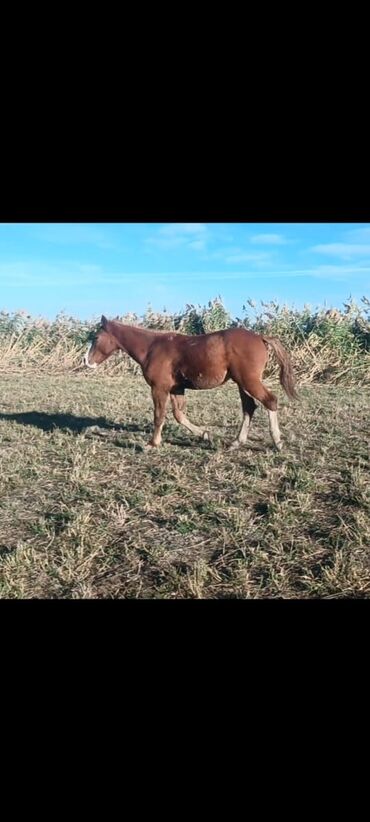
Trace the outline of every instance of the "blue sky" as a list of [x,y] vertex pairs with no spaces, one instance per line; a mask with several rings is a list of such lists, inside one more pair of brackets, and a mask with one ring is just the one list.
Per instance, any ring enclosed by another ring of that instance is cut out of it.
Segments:
[[50,224],[0,224],[0,310],[21,310],[51,318],[61,310],[80,318],[91,318],[105,314],[112,316],[129,312],[143,313],[149,302],[155,310],[180,311],[186,303],[204,304],[219,294],[233,316],[242,316],[242,307],[248,298],[258,301],[274,299],[298,307],[307,303],[314,307],[321,305],[340,307],[350,294],[358,300],[363,295],[370,296],[370,224],[270,224],[204,223],[128,224]]

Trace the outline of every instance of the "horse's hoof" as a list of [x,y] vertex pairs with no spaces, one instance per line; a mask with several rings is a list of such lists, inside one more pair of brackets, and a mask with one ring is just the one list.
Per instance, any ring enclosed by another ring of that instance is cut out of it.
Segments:
[[208,431],[204,431],[202,437],[203,440],[206,441],[211,441],[211,438]]
[[282,442],[278,442],[280,443],[275,443],[275,449],[280,452],[282,450],[283,446]]
[[233,451],[239,449],[240,445],[241,444],[237,441],[233,441],[227,450],[229,451]]

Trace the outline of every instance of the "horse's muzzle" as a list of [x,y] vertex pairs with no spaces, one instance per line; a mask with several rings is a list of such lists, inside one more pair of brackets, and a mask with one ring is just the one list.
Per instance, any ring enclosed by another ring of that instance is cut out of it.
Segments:
[[97,365],[97,363],[90,364],[88,360],[90,351],[92,346],[92,344],[90,344],[84,356],[83,362],[84,360],[84,365],[90,368],[95,369],[96,369]]

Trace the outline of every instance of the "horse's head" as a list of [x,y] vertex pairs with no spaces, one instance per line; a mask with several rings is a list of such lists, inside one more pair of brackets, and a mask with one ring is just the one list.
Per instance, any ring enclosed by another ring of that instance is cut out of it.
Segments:
[[95,368],[103,362],[115,351],[121,347],[118,342],[109,330],[109,322],[103,314],[101,321],[101,327],[96,336],[93,342],[91,342],[84,356],[84,364],[90,368]]

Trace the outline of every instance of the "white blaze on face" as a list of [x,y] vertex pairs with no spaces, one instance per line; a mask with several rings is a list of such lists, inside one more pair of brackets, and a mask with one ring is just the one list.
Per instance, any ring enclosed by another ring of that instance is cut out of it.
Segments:
[[84,356],[84,362],[85,366],[94,369],[98,366],[97,365],[96,363],[90,364],[88,360],[89,358],[89,353],[92,347],[92,343],[91,342]]

